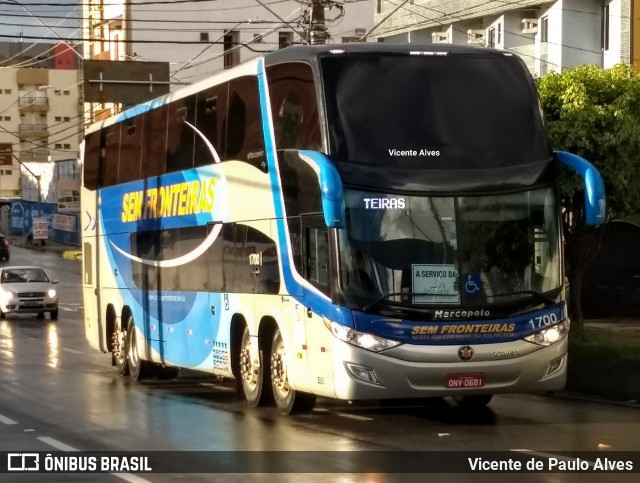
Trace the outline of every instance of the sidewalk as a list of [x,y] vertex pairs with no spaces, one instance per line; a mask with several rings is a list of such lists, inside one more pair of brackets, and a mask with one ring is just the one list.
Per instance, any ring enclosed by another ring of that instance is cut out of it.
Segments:
[[617,333],[624,337],[640,337],[640,318],[626,317],[613,317],[609,318],[589,319],[584,320],[584,327],[596,331],[605,331]]
[[82,254],[79,246],[67,244],[50,240],[45,241],[44,245],[35,244],[29,245],[26,244],[26,237],[18,235],[8,235],[7,238],[11,246],[14,246],[32,250],[37,250],[43,252],[50,252],[57,253],[62,257],[66,259],[77,260],[81,260]]

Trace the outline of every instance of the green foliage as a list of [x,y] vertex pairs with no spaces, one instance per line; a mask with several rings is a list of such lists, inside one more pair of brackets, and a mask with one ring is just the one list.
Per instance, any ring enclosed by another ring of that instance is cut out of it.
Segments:
[[[536,81],[548,135],[554,149],[567,151],[580,155],[594,164],[599,170],[605,181],[609,213],[614,219],[640,213],[640,77],[636,76],[630,66],[620,64],[610,69],[602,69],[592,65],[581,66],[561,73],[549,73]],[[564,198],[576,198],[581,195],[582,184],[578,177],[567,173],[561,176],[561,190]]]
[[569,353],[567,389],[578,392],[615,400],[638,400],[640,396],[640,379],[638,375],[640,368],[640,333],[631,330],[609,329],[602,330],[594,329],[586,329],[576,333],[572,328],[569,338]]

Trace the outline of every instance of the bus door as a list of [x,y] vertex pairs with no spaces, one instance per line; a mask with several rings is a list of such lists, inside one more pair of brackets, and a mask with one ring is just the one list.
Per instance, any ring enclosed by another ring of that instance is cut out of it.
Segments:
[[106,333],[100,310],[99,295],[99,252],[98,248],[99,230],[97,207],[98,190],[92,191],[82,187],[82,199],[83,203],[80,220],[82,232],[81,236],[82,250],[82,285],[84,312],[85,335],[91,346],[104,352],[109,350],[106,338]]
[[312,287],[306,288],[304,296],[305,306],[305,328],[307,344],[308,359],[307,363],[308,389],[322,393],[322,387],[333,388],[333,365],[330,340],[330,334],[317,310],[320,305],[329,303],[330,291],[330,270],[329,231],[325,223],[324,216],[320,215],[305,215],[301,216],[302,228],[303,256],[304,264],[303,268],[305,277]]

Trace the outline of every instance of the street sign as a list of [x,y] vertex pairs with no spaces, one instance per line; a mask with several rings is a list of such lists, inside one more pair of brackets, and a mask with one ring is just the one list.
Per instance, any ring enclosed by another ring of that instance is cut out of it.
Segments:
[[85,102],[93,102],[102,103],[106,102],[121,103],[127,105],[134,105],[170,92],[170,71],[168,62],[122,61],[100,60],[86,60],[83,62],[84,98]]
[[33,240],[44,240],[48,239],[48,222],[46,218],[33,218]]

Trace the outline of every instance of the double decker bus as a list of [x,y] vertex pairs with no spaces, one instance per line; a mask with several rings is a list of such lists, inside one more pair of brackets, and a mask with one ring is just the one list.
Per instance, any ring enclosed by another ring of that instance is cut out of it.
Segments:
[[568,322],[556,166],[566,164],[582,176],[585,187],[585,218],[590,225],[604,222],[604,188],[599,174],[587,161],[568,153],[552,151],[546,138],[534,84],[523,62],[511,53],[489,49],[407,44],[352,44],[292,47],[273,52],[188,87],[134,107],[92,126],[84,138],[82,209],[83,283],[86,337],[93,347],[110,354],[119,373],[138,379],[175,376],[180,367],[233,379],[250,405],[275,403],[283,413],[311,410],[317,396],[347,400],[372,400],[453,396],[462,404],[485,405],[493,394],[558,390],[566,384]]

